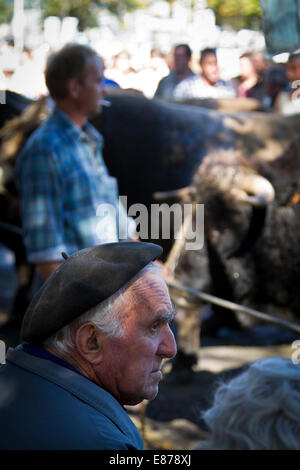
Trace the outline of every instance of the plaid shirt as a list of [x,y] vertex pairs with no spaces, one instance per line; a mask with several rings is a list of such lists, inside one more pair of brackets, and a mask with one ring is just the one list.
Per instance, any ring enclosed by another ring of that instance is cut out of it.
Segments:
[[[32,134],[18,157],[16,165],[16,183],[21,199],[21,210],[25,244],[28,260],[33,263],[61,260],[63,251],[69,255],[78,250],[102,243],[118,241],[118,221],[128,223],[129,236],[133,236],[135,225],[133,220],[128,218],[123,206],[119,206],[117,181],[109,175],[102,156],[103,138],[89,122],[81,129],[72,122],[66,114],[56,108],[46,122]],[[111,206],[98,206],[101,204],[110,204]],[[115,214],[110,208],[115,208]]]
[[217,99],[224,98],[232,98],[236,97],[236,93],[233,86],[230,82],[226,81],[220,79],[212,86],[207,85],[204,81],[202,77],[198,75],[194,75],[194,76],[186,78],[177,85],[174,91],[174,96],[175,100],[179,100],[191,98],[213,98]]

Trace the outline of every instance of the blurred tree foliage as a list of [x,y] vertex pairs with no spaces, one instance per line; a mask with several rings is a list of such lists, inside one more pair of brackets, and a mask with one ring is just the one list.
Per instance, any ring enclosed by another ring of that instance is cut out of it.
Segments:
[[170,7],[170,17],[174,16],[173,15],[173,11],[174,3],[177,1],[175,0],[166,0]]
[[79,29],[83,30],[88,27],[94,27],[98,25],[97,19],[98,13],[100,8],[105,8],[120,18],[126,11],[132,11],[138,8],[144,8],[149,4],[148,0],[71,0],[40,0],[40,5],[43,17],[52,16],[57,16],[61,18],[68,16],[76,16],[79,20]]
[[0,23],[7,23],[11,21],[13,14],[13,0],[0,0]]
[[257,29],[261,27],[262,10],[261,9],[259,0],[207,0],[207,7],[213,9],[216,15],[216,23],[219,25],[229,25],[236,29],[245,28],[255,28]]

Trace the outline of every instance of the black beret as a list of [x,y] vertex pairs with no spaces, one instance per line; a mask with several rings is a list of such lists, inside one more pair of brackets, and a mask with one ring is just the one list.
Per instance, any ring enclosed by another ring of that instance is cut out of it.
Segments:
[[125,242],[103,244],[90,248],[81,250],[68,258],[56,269],[33,298],[24,316],[21,329],[21,340],[31,343],[40,343],[79,316],[106,299],[115,293],[136,275],[146,265],[162,254],[162,248],[156,244],[140,242],[124,241]]

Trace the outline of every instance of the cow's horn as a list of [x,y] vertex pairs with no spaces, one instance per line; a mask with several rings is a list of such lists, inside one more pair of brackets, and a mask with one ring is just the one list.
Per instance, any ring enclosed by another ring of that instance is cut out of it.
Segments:
[[164,200],[172,198],[180,198],[178,199],[184,198],[188,196],[192,193],[193,189],[192,187],[188,186],[175,190],[173,190],[161,192],[157,192],[153,193],[153,198],[156,200]]
[[239,188],[232,188],[230,192],[239,200],[245,201],[252,205],[258,206],[262,206],[266,205],[274,200],[275,195],[275,191],[271,183],[265,178],[259,175],[249,174],[240,176]]

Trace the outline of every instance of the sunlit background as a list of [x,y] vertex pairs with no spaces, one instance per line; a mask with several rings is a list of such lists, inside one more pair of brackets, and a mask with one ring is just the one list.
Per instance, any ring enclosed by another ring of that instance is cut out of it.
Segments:
[[[218,59],[222,77],[228,79],[239,74],[239,55],[247,50],[260,50],[264,48],[265,42],[261,29],[262,23],[262,13],[258,0],[181,0],[177,1],[145,0],[108,1],[82,0],[67,1],[63,0],[13,0],[0,0],[0,28],[2,88],[6,87],[30,97],[35,98],[46,92],[43,82],[42,73],[47,55],[69,41],[75,41],[91,45],[101,54],[105,61],[107,78],[118,79],[122,88],[135,88],[141,91],[148,97],[152,97],[159,80],[169,72],[172,45],[180,43],[188,43],[193,51],[192,69],[197,73],[198,65],[199,51],[206,47],[216,47],[218,51]],[[34,71],[35,80],[29,83],[26,77]],[[30,50],[30,56],[22,52],[24,48]],[[10,37],[15,43],[11,46]]]

